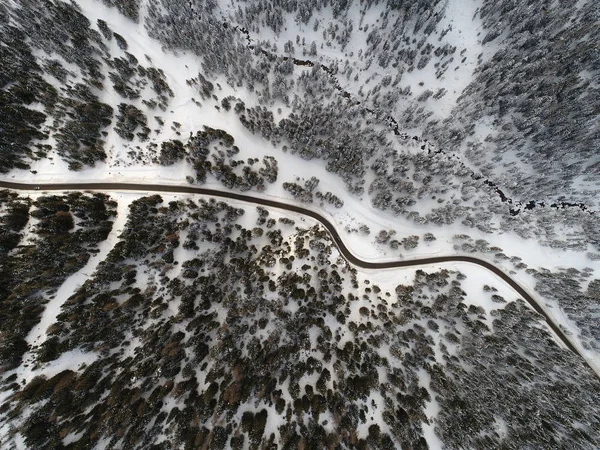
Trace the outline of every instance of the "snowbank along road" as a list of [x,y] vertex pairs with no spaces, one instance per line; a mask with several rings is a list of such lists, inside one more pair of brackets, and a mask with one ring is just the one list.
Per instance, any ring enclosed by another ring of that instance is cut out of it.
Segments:
[[346,247],[336,229],[326,218],[311,210],[296,205],[234,192],[217,190],[193,186],[164,185],[156,184],[111,183],[71,183],[31,184],[0,181],[0,187],[15,190],[63,191],[74,190],[123,191],[145,191],[204,195],[241,201],[289,211],[309,216],[317,220],[328,230],[342,255],[355,266],[368,269],[378,269],[401,268],[449,262],[465,262],[481,266],[495,274],[508,284],[544,318],[548,325],[563,343],[569,349],[583,359],[600,381],[600,376],[583,356],[556,322],[543,308],[540,301],[536,299],[503,271],[489,262],[470,256],[450,256],[430,257],[408,260],[380,262],[370,262],[359,259]]

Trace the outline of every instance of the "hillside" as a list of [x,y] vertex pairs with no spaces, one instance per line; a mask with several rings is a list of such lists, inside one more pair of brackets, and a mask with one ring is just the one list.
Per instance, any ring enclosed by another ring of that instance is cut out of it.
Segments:
[[[600,447],[600,328],[599,124],[600,92],[600,9],[595,2],[432,1],[321,1],[26,0],[0,2],[0,182],[29,183],[30,191],[0,190],[0,446],[10,448],[595,448]],[[240,193],[306,208],[330,223],[349,252],[364,262],[416,261],[433,256],[471,256],[494,266],[535,300],[532,306],[502,279],[483,267],[458,261],[378,270],[351,265],[322,223],[306,214],[175,190],[186,185]],[[57,183],[101,183],[106,189],[47,192],[37,187]],[[147,185],[171,186],[172,193],[155,193]],[[136,183],[138,190],[118,189],[114,183]]]

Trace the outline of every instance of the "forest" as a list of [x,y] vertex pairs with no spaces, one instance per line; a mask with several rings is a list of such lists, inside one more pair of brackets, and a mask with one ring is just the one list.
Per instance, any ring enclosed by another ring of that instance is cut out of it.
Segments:
[[[87,448],[97,446],[137,448],[240,448],[285,447],[428,448],[424,427],[432,425],[428,413],[431,403],[441,408],[433,425],[439,438],[451,447],[546,445],[556,447],[592,448],[598,444],[596,404],[600,383],[576,355],[559,347],[534,313],[519,298],[502,298],[494,286],[480,285],[479,296],[491,298],[496,306],[489,310],[474,305],[463,289],[465,283],[479,283],[459,271],[415,271],[411,284],[399,284],[389,290],[370,281],[342,259],[327,232],[318,225],[298,227],[263,208],[237,208],[216,200],[167,200],[155,194],[132,201],[123,233],[93,275],[66,300],[44,343],[35,350],[37,365],[60,360],[76,350],[90,355],[89,363],[48,376],[38,375],[22,386],[16,373],[7,378],[4,388],[15,392],[0,412],[19,426],[28,448],[58,448],[67,436],[79,436],[68,448]],[[32,207],[48,211],[36,228],[60,227],[75,236],[68,210],[84,222],[105,218],[101,202],[91,211],[89,200],[76,196],[70,199],[41,197]],[[19,223],[18,213],[9,212],[3,222]],[[13,211],[22,210],[23,198],[12,198]],[[46,221],[51,205],[64,205]],[[497,423],[501,423],[512,432],[500,435]],[[54,280],[43,278],[38,282],[47,289]],[[12,323],[29,323],[26,317],[16,316]],[[578,433],[564,433],[578,423]]]
[[[598,359],[600,355],[600,241],[599,212],[600,7],[595,1],[325,0],[155,0],[23,0],[0,3],[0,182],[28,183],[32,191],[0,190],[0,447],[10,449],[169,448],[242,449],[285,448],[377,449],[478,448],[600,448]],[[341,253],[326,228],[310,217],[230,199],[143,189],[149,185],[199,187],[277,201],[314,211],[331,222],[356,258],[371,261],[408,261],[443,255],[475,257],[497,267],[539,301],[536,306],[554,318],[565,338],[562,344],[540,314],[498,278],[456,263],[377,271],[353,266]],[[46,183],[137,183],[139,191],[44,191]]]

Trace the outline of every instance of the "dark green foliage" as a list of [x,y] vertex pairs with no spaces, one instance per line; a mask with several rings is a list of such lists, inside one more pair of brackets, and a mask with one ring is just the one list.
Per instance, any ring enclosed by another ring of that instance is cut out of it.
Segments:
[[113,35],[119,47],[124,51],[128,49],[128,45],[126,40],[119,34],[117,33],[113,33]]
[[118,57],[109,62],[110,67],[114,70],[109,73],[109,77],[113,84],[113,89],[124,98],[134,100],[140,98],[143,90],[149,80],[158,97],[155,99],[144,99],[141,101],[152,109],[157,105],[164,111],[169,101],[169,97],[173,97],[174,95],[167,82],[163,71],[152,67],[146,68],[139,64],[137,58],[131,54],[126,52],[124,57]]
[[[376,148],[387,145],[384,135],[364,131],[361,127],[356,127],[350,121],[340,126],[340,118],[333,114],[330,108],[348,111],[348,105],[342,104],[341,99],[338,106],[315,104],[305,105],[304,109],[298,113],[294,113],[275,124],[272,112],[260,107],[246,109],[240,115],[240,120],[243,125],[253,132],[261,134],[265,139],[279,141],[283,138],[291,144],[292,153],[298,152],[303,159],[321,158],[327,161],[327,170],[340,175],[352,192],[362,193],[364,189],[365,162],[374,155]],[[302,82],[308,84],[313,81],[307,76]]]
[[102,0],[106,5],[113,6],[117,8],[121,14],[137,23],[139,16],[139,0]]
[[166,141],[161,144],[161,148],[159,158],[159,163],[162,165],[171,165],[180,160],[184,158],[186,154],[186,150],[182,142],[178,140],[174,140],[170,141]]
[[198,132],[188,140],[186,145],[189,155],[187,159],[196,170],[196,180],[201,183],[205,182],[208,175],[212,175],[226,187],[230,189],[237,189],[245,191],[255,188],[259,191],[265,190],[264,179],[271,183],[277,181],[278,169],[277,160],[270,156],[263,157],[262,167],[256,168],[255,163],[259,160],[251,158],[248,162],[241,160],[235,160],[234,157],[240,150],[234,145],[235,141],[233,137],[225,131],[204,126],[204,130]]
[[98,19],[97,22],[98,29],[99,29],[105,38],[106,39],[110,41],[112,39],[113,35],[113,34],[108,25],[104,20]]
[[48,362],[53,360],[57,358],[59,354],[60,342],[57,336],[53,336],[45,340],[38,351],[37,355],[40,362]]
[[[102,75],[100,71],[101,64],[96,58],[100,52],[91,42],[102,48],[93,32],[89,29],[90,22],[77,11],[73,5],[61,2],[54,3],[45,0],[41,3],[25,0],[13,13],[20,29],[6,25],[0,30],[2,45],[0,51],[0,62],[3,68],[0,83],[1,88],[12,82],[10,89],[0,91],[0,127],[4,130],[0,139],[0,171],[5,172],[13,168],[28,168],[27,160],[35,157],[31,146],[34,141],[48,138],[50,132],[55,132],[58,152],[76,169],[105,158],[99,131],[110,124],[113,110],[107,105],[100,103],[87,84],[72,86],[67,83],[71,73],[64,69],[59,59],[47,60],[44,68],[66,87],[61,92],[41,78],[41,70],[32,53],[33,49],[44,52],[49,55],[58,54],[68,62],[79,66],[86,82],[94,86],[101,86]],[[43,103],[45,113],[30,110],[26,106],[35,101]],[[47,120],[49,115],[54,119],[52,125],[42,130],[42,126]],[[61,23],[60,32],[48,25]]]
[[173,97],[174,95],[165,78],[164,72],[160,69],[151,67],[146,70],[146,74],[148,78],[152,83],[152,86],[155,92],[160,96],[168,95],[169,97]]
[[50,74],[55,78],[62,83],[66,82],[68,76],[75,76],[73,74],[63,67],[59,60],[46,60],[44,68],[46,73]]
[[113,89],[124,98],[134,100],[140,97],[141,90],[139,84],[134,82],[138,72],[137,67],[137,61],[133,62],[124,58],[114,58],[112,62],[112,66],[115,70],[108,75],[113,84]]
[[96,97],[90,93],[92,99],[84,102],[75,101],[71,103],[73,110],[72,119],[66,122],[64,126],[56,136],[58,152],[70,162],[70,168],[75,170],[79,169],[84,165],[94,165],[96,161],[103,161],[106,157],[104,150],[104,142],[101,138],[101,130],[111,124],[114,110],[108,105],[98,102]]
[[[600,40],[600,32],[597,24],[598,12],[596,3],[576,4],[567,2],[553,8],[544,0],[533,0],[525,4],[506,0],[485,0],[479,14],[483,25],[481,33],[482,43],[493,41],[493,45],[501,44],[498,51],[488,60],[479,65],[475,77],[458,101],[451,119],[441,124],[431,124],[427,130],[440,146],[457,146],[469,139],[473,149],[467,152],[470,162],[482,167],[492,177],[505,170],[508,178],[501,181],[506,185],[511,185],[511,192],[527,198],[582,198],[578,180],[583,173],[591,174],[600,141],[596,123],[600,102],[597,86],[592,81],[599,68],[597,44]],[[476,137],[472,130],[461,131],[462,124],[476,123],[484,117],[492,118],[495,138],[489,141],[485,134]],[[547,12],[537,15],[528,15],[532,8]],[[588,191],[587,196],[596,195]]]
[[122,103],[118,105],[119,114],[116,118],[117,122],[115,129],[118,135],[124,139],[131,141],[135,137],[134,133],[139,127],[140,131],[136,134],[142,141],[147,139],[150,130],[147,126],[147,119],[144,113],[133,105]]
[[[7,409],[17,417],[27,407],[35,412],[27,426],[30,442],[49,442],[73,425],[83,434],[79,445],[91,447],[118,434],[125,446],[150,448],[157,436],[166,433],[172,446],[219,448],[291,446],[309,448],[428,448],[423,431],[428,406],[433,400],[443,406],[434,423],[436,434],[453,448],[516,446],[519,441],[534,446],[541,442],[558,448],[595,442],[591,430],[598,419],[591,413],[599,387],[580,363],[553,343],[536,318],[521,302],[511,302],[491,314],[464,301],[464,275],[446,270],[432,273],[417,270],[412,284],[395,288],[396,297],[369,283],[359,287],[354,269],[339,259],[332,263],[332,243],[326,231],[317,226],[311,229],[280,227],[263,207],[256,214],[266,233],[245,229],[238,220],[244,211],[214,200],[163,202],[159,195],[134,200],[121,237],[94,275],[67,302],[38,354],[40,360],[51,360],[75,349],[97,352],[97,361],[75,375],[63,374],[60,380],[35,380],[18,393]],[[62,202],[48,197],[35,213],[52,227],[57,213],[66,212]],[[498,416],[514,431],[514,438],[493,434]],[[274,409],[278,415],[280,442],[266,431]],[[572,419],[583,425],[582,416],[593,423],[580,434],[567,431]],[[180,240],[185,248],[197,245],[191,258],[178,261]],[[335,428],[330,434],[321,422],[324,414],[335,418]],[[83,217],[76,202],[69,203],[70,213]],[[355,430],[365,427],[366,439],[358,439]],[[556,391],[568,392],[568,400],[552,396]],[[177,404],[169,413],[160,413],[165,404]],[[381,415],[383,422],[370,422],[374,412]],[[309,263],[291,266],[298,257]],[[342,295],[347,286],[359,291]],[[489,394],[503,401],[489,403]],[[493,328],[482,321],[493,317]],[[68,381],[69,390],[56,388]],[[482,295],[493,295],[490,286]]]
[[23,31],[11,26],[5,26],[0,29],[1,40],[5,45],[0,46],[0,60],[3,66],[2,74],[0,72],[0,88],[4,88],[9,83],[19,80],[20,77],[26,76],[29,71],[39,72],[40,68],[35,58],[31,53],[31,49],[26,42],[26,36]]
[[[114,205],[106,196],[99,194],[91,196],[78,193],[60,196],[41,197],[33,203],[34,207],[29,214],[39,221],[33,230],[33,240],[32,245],[15,249],[11,254],[0,251],[0,372],[16,366],[27,347],[24,338],[32,327],[38,322],[46,300],[44,294],[57,288],[67,277],[81,268],[87,261],[90,252],[96,248],[97,243],[105,240],[112,226],[111,219],[114,214]],[[2,220],[4,233],[10,230],[21,231],[26,224],[30,201],[13,198]],[[50,342],[43,350],[44,359],[56,355],[55,343]],[[74,232],[74,214],[79,220],[79,229]]]
[[313,199],[313,195],[311,190],[305,188],[296,183],[284,182],[282,185],[285,190],[291,193],[294,198],[300,201],[308,203],[312,203]]
[[211,98],[211,95],[214,90],[214,84],[208,80],[200,72],[196,78],[188,81],[189,84],[197,86],[201,95],[202,99],[207,99]]
[[203,131],[199,131],[188,141],[188,145],[193,156],[199,158],[206,157],[208,153],[204,150],[214,141],[221,141],[226,148],[231,148],[235,142],[235,140],[230,134],[223,130],[219,129],[214,129],[205,125]]
[[247,412],[242,416],[241,425],[242,429],[248,434],[250,446],[251,449],[258,449],[263,438],[264,431],[268,415],[266,410],[264,409],[255,414]]
[[5,190],[0,192],[0,204],[6,208],[6,212],[0,219],[0,258],[16,247],[22,237],[21,232],[29,221],[29,215],[30,201],[27,199],[19,199],[18,195]]
[[29,148],[30,143],[36,139],[44,139],[48,136],[38,130],[44,122],[46,117],[43,113],[29,109],[18,104],[18,99],[6,91],[0,91],[0,127],[2,130],[0,137],[0,172],[5,173],[14,168],[27,168],[28,164],[24,161],[24,156],[32,154]]
[[588,282],[588,274],[573,268],[552,272],[543,269],[533,274],[536,281],[535,290],[544,298],[557,303],[572,322],[576,323],[580,334],[580,338],[585,347],[600,351],[600,328],[595,317],[596,311],[600,310],[600,283],[598,279],[589,281],[587,289],[583,288]]
[[[62,2],[53,2],[49,0],[23,0],[18,8],[13,10],[15,20],[27,35],[31,46],[39,48],[50,55],[54,52],[58,54],[67,61],[76,64],[82,69],[85,76],[95,80],[103,78],[99,71],[100,64],[95,57],[100,53],[92,43],[96,40],[95,36],[89,33],[90,22],[78,9],[74,4]],[[78,49],[75,53],[72,48]],[[61,27],[55,27],[59,23]]]
[[[110,66],[109,78],[117,92],[127,99],[137,99],[149,81],[158,98],[146,101],[164,110],[173,94],[161,69],[142,67],[134,56],[125,52],[125,57],[110,58],[105,40],[115,38],[120,48],[125,51],[128,46],[123,37],[112,32],[106,22],[98,20],[96,25],[100,32],[90,26],[89,20],[82,15],[75,3],[25,0],[11,11],[12,22],[0,28],[0,39],[5,45],[0,46],[0,64],[3,68],[0,78],[0,88],[11,87],[0,92],[0,127],[3,131],[0,140],[0,172],[4,173],[14,168],[26,169],[31,159],[44,156],[48,148],[37,150],[32,148],[36,141],[52,137],[56,139],[56,150],[69,164],[70,169],[77,170],[106,158],[102,134],[112,121],[113,108],[98,101],[97,92],[104,89],[104,64]],[[136,130],[141,140],[146,140],[150,131],[141,115],[129,108],[121,110],[120,123],[115,128],[118,134],[131,141]],[[109,2],[130,18],[137,20],[138,6],[136,1]],[[54,59],[41,58],[45,70],[62,84],[58,89],[43,80],[40,66],[33,55],[34,51]],[[79,67],[83,80],[75,86],[69,82],[76,74],[63,67],[62,60]],[[44,105],[43,113],[27,106],[36,101]]]
[[33,448],[60,448],[62,445],[58,436],[58,430],[56,425],[47,415],[40,412],[30,416],[24,425],[23,432],[27,445]]

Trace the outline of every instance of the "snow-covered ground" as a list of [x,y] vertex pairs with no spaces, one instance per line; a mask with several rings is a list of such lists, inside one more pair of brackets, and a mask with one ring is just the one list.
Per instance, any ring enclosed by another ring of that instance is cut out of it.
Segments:
[[[152,135],[153,141],[159,143],[180,136],[168,126],[174,122],[180,123],[179,132],[184,138],[204,125],[225,130],[233,136],[240,151],[239,158],[275,156],[279,163],[278,183],[268,186],[265,192],[254,195],[298,204],[281,186],[281,182],[319,178],[319,191],[332,193],[343,199],[344,207],[340,209],[316,204],[302,205],[324,215],[336,226],[349,249],[360,258],[367,261],[389,261],[401,258],[408,260],[431,256],[456,255],[454,235],[466,234],[475,239],[484,239],[492,246],[500,247],[507,256],[519,256],[528,267],[553,269],[573,267],[580,270],[591,266],[597,279],[600,275],[600,265],[588,260],[582,252],[560,250],[542,246],[533,240],[526,240],[509,233],[489,234],[457,224],[444,227],[422,225],[373,209],[367,197],[349,196],[341,180],[325,170],[323,161],[308,161],[267,145],[265,141],[249,132],[239,121],[235,113],[215,109],[212,101],[208,101],[200,108],[191,100],[199,94],[185,81],[196,76],[200,70],[199,58],[184,52],[176,54],[163,52],[160,45],[149,37],[144,27],[136,25],[111,8],[95,0],[78,0],[83,12],[93,22],[101,18],[127,40],[130,52],[140,59],[145,55],[161,67],[175,95],[167,111],[161,115],[166,125],[158,135]],[[186,176],[193,175],[193,169],[183,162],[167,167],[151,163],[134,163],[125,156],[127,143],[112,132],[107,138],[108,161],[77,172],[69,171],[66,163],[59,156],[34,162],[31,171],[13,171],[4,179],[32,183],[57,182],[118,182],[187,185]],[[478,6],[477,1],[461,2],[453,0],[447,4],[442,28],[451,27],[446,39],[458,48],[465,48],[466,62],[456,70],[448,70],[446,77],[451,77],[455,92],[449,93],[434,105],[442,116],[446,116],[471,77],[477,57],[481,52],[486,59],[494,50],[478,45],[477,28],[471,22],[477,20],[476,10]],[[47,326],[55,319],[61,301],[90,273],[111,244],[106,241],[100,254],[92,257],[84,269],[68,279],[47,306],[42,322],[31,333],[28,341],[34,345],[42,341]],[[374,241],[379,230],[395,230],[397,239],[431,232],[438,238],[432,243],[421,242],[417,249],[395,251]],[[509,261],[496,261],[492,253],[476,256],[489,260],[509,274],[533,295],[534,279],[522,270],[516,271]],[[311,42],[309,29],[291,23],[279,37],[270,37],[281,46],[288,39],[294,40],[299,31],[308,33],[306,41]],[[577,337],[577,331],[559,308],[549,304],[549,313]],[[363,23],[377,23],[378,10],[372,9],[351,19]],[[236,92],[223,81],[220,96],[233,95],[253,99],[253,93]],[[416,77],[420,79],[424,74],[417,71],[405,76],[417,96],[419,88]],[[355,37],[346,50],[355,61],[361,44],[359,37]],[[347,228],[356,228],[365,224],[372,232],[367,236],[342,231]],[[424,83],[423,89],[446,85],[448,80],[437,80],[434,75]],[[111,88],[104,91],[102,101],[113,104],[119,101]],[[332,59],[345,58],[332,47],[318,53]],[[600,355],[584,350],[578,345],[591,361],[600,367]],[[493,132],[489,124],[482,122],[476,126],[480,134]],[[471,266],[461,266],[465,273],[481,275],[482,270]],[[361,70],[361,77],[375,76],[374,69]],[[220,185],[210,178],[205,186],[218,189]],[[137,194],[116,194],[119,199],[130,199]],[[343,88],[358,90],[359,85],[350,83]],[[325,18],[332,12],[326,9],[320,17]],[[111,51],[120,52],[113,41]],[[120,214],[117,221],[125,220]]]
[[[83,364],[88,365],[97,358],[96,354],[83,352],[79,350],[72,351],[49,363],[39,366],[36,362],[36,352],[47,337],[47,330],[56,320],[61,311],[61,307],[83,284],[87,280],[91,278],[98,264],[104,260],[118,240],[127,219],[129,205],[133,199],[138,198],[140,194],[130,193],[115,193],[111,195],[118,203],[117,212],[112,229],[106,240],[99,244],[97,253],[91,255],[85,266],[65,280],[55,293],[46,293],[48,300],[44,307],[40,322],[33,327],[26,339],[30,349],[26,354],[20,367],[4,374],[5,378],[17,373],[17,379],[22,384],[27,384],[36,376],[43,374],[47,377],[51,377],[67,369],[76,370]],[[10,391],[0,392],[0,404],[12,393]],[[32,198],[42,195],[39,191],[31,194]]]
[[[368,262],[409,261],[427,257],[465,255],[458,235],[467,235],[471,242],[483,239],[494,251],[467,254],[491,262],[520,284],[560,326],[572,334],[568,338],[600,377],[600,354],[583,346],[577,326],[555,302],[541,297],[533,290],[538,280],[524,269],[516,267],[520,261],[530,268],[591,270],[591,279],[600,277],[600,262],[588,259],[586,252],[551,248],[509,232],[488,233],[457,223],[448,226],[422,225],[374,208],[368,196],[349,195],[343,180],[326,170],[324,160],[305,160],[275,147],[243,126],[236,113],[219,108],[219,100],[202,100],[199,106],[199,91],[186,81],[202,72],[199,58],[187,52],[164,52],[143,25],[149,0],[142,0],[139,26],[99,0],[74,0],[94,25],[99,18],[127,40],[128,52],[136,56],[142,65],[149,64],[161,69],[174,94],[166,111],[151,110],[140,100],[153,95],[147,85],[141,98],[129,102],[147,114],[153,145],[177,138],[183,141],[204,126],[221,129],[233,136],[240,150],[237,159],[276,157],[279,170],[277,182],[249,195],[301,206],[324,216],[335,226],[348,249],[359,258]],[[436,7],[443,16],[437,30],[447,30],[441,38],[437,31],[426,40],[436,47],[442,41],[458,48],[446,73],[438,78],[433,64],[404,74],[399,87],[412,86],[412,100],[428,89],[435,91],[452,86],[442,98],[426,100],[420,104],[433,113],[431,120],[448,119],[462,92],[471,82],[481,61],[488,61],[501,45],[502,36],[483,46],[483,31],[478,14],[482,0],[449,0]],[[46,158],[32,162],[31,170],[14,170],[1,179],[35,184],[98,182],[190,186],[186,178],[195,176],[195,170],[183,161],[167,167],[152,161],[155,151],[139,140],[125,141],[111,127],[106,136],[107,161],[90,168],[72,172],[54,149]],[[65,303],[93,274],[119,240],[132,201],[153,192],[144,190],[123,192],[106,190],[119,205],[111,232],[83,268],[69,277],[55,292],[44,293],[47,299],[41,319],[25,339],[30,347],[19,367],[4,374],[2,380],[16,374],[15,381],[24,386],[37,376],[51,377],[67,369],[79,372],[102,356],[98,353],[73,350],[48,363],[37,362],[37,352],[48,337],[47,331],[56,321]],[[446,269],[467,276],[460,286],[465,292],[464,303],[483,309],[486,323],[492,329],[493,313],[507,304],[492,298],[495,294],[510,302],[519,299],[519,294],[499,277],[478,265],[463,262],[419,265],[404,269],[372,270],[357,268],[356,277],[360,286],[371,283],[392,294],[399,284],[413,285],[418,269],[430,273]],[[368,47],[366,31],[393,25],[382,25],[382,5],[359,7],[356,0],[346,19],[357,30],[343,50],[337,44],[318,46],[316,58],[326,64],[351,65],[355,71],[350,77],[338,76],[342,87],[357,98],[370,92],[386,75],[394,75],[394,69],[385,70],[360,56],[361,49]],[[250,35],[255,41],[269,39],[282,55],[284,42],[304,36],[306,43],[295,47],[295,57],[303,59],[313,40],[320,43],[328,26],[336,22],[332,6],[326,7],[305,26],[287,15],[280,35],[267,28]],[[282,182],[303,183],[315,176],[319,180],[318,192],[330,192],[344,201],[342,209],[318,202],[301,204],[283,189]],[[243,405],[237,410],[235,420],[241,424],[243,413],[268,410],[266,437],[273,431],[277,442],[287,418],[264,398]],[[383,433],[391,433],[382,415],[386,398],[374,390],[363,403],[368,413],[357,431],[358,438],[367,438],[370,425],[379,424]],[[441,412],[440,398],[433,396],[423,408],[429,423],[421,424],[429,449],[445,448],[435,431],[436,419]],[[269,218],[292,218],[298,230],[289,225],[284,239],[293,247],[294,237],[303,230],[318,224],[316,219],[267,207]],[[139,265],[135,286],[141,289],[163,288],[159,273],[146,263]],[[222,78],[215,93],[221,98],[230,95],[243,99],[249,107],[259,104],[258,94],[232,87]],[[196,258],[197,252],[179,245],[173,252],[174,264],[165,269],[171,279],[182,277],[182,262]],[[348,303],[349,318],[357,323],[365,322],[362,307],[369,309],[385,301],[364,296]],[[394,232],[393,240],[419,235],[419,246],[409,250],[375,242],[381,230]],[[173,298],[159,316],[143,323],[149,329],[179,314],[181,296]],[[253,204],[226,200],[246,212],[237,222],[247,229],[255,228],[257,213]],[[325,325],[337,335],[338,349],[355,338],[347,328],[328,316]],[[490,116],[475,124],[475,141],[499,133]],[[131,331],[121,349],[125,358],[138,356],[144,344]],[[214,366],[214,361],[194,369],[199,391],[210,386],[207,376]],[[123,100],[109,84],[99,94],[100,101],[115,106]],[[176,408],[183,409],[184,399],[169,397],[160,410],[170,415]],[[320,425],[329,433],[335,432],[336,418],[327,413],[320,416]],[[301,377],[298,382],[301,392],[317,384],[318,373]],[[174,200],[199,199],[196,195],[161,193],[165,205]],[[418,370],[418,385],[429,391],[432,377],[426,370]],[[507,158],[496,179],[507,177],[519,160]],[[436,361],[443,361],[441,335],[432,337]],[[311,356],[323,361],[323,352],[302,349],[297,354],[302,361]],[[0,446],[4,445],[11,432],[9,424],[0,422]],[[315,349],[321,332],[315,325],[309,331],[310,348]],[[295,315],[302,303],[291,298],[283,310]],[[234,0],[218,6],[225,16],[236,12]],[[10,436],[13,448],[27,448],[23,435]],[[264,341],[276,327],[269,323],[255,335]],[[183,343],[192,337],[184,325],[175,323],[171,331],[184,333]],[[79,440],[83,436],[72,431],[62,438],[65,445]],[[389,344],[382,343],[378,353],[394,361]],[[286,403],[293,404],[287,379],[281,386]],[[211,175],[202,187],[225,190]],[[108,45],[112,55],[124,55],[114,39]],[[215,313],[217,322],[225,324],[227,312],[223,307]],[[508,433],[506,422],[497,417],[498,434]],[[0,405],[7,401],[14,390],[0,391]],[[60,61],[76,75],[71,81],[82,81],[77,68]],[[340,265],[341,254],[333,248],[330,261]],[[267,272],[274,280],[282,268],[277,265]],[[45,194],[41,190],[26,192],[33,199]],[[435,200],[423,200],[419,205],[437,207]],[[289,263],[295,271],[304,263],[299,259]],[[450,356],[457,353],[457,348],[445,341]],[[131,388],[139,388],[142,380],[131,378]],[[573,232],[555,225],[556,235]],[[156,444],[169,439],[169,433],[157,436]],[[158,114],[166,125],[158,127],[153,115]],[[386,383],[388,374],[383,368],[378,379]],[[184,380],[181,372],[171,379],[176,384]],[[425,242],[424,233],[432,233],[437,239]],[[347,282],[343,294],[356,292]],[[326,387],[335,390],[336,374]],[[542,320],[538,326],[555,335]],[[44,74],[46,81],[59,87],[53,78]],[[43,105],[34,103],[29,106],[43,112]],[[272,293],[265,293],[261,301],[269,302]],[[182,231],[179,237],[183,243],[189,230]],[[465,153],[469,138],[457,152]],[[254,242],[267,245],[269,240],[265,237]],[[427,320],[414,320],[425,329]],[[24,234],[36,224],[30,220]],[[419,151],[420,143],[407,151]],[[112,445],[106,439],[98,447]],[[305,68],[295,68],[296,77]],[[19,428],[18,418],[10,426]],[[556,344],[565,347],[556,335]],[[284,115],[291,111],[282,105]],[[213,425],[222,420],[214,416]],[[133,151],[142,157],[131,157]],[[369,233],[359,231],[367,226]],[[521,165],[522,172],[531,170]]]
[[[582,252],[553,249],[508,233],[489,234],[457,224],[444,227],[422,225],[373,209],[366,195],[361,198],[347,194],[344,184],[339,178],[326,171],[324,162],[319,160],[308,161],[267,145],[263,139],[250,133],[240,122],[234,112],[215,109],[210,100],[200,108],[192,100],[198,93],[185,81],[196,76],[200,68],[198,57],[182,52],[176,55],[162,51],[160,45],[149,37],[144,27],[135,25],[116,11],[95,0],[80,0],[79,3],[89,20],[103,19],[128,41],[130,52],[138,56],[147,55],[150,60],[159,62],[175,95],[168,110],[163,115],[166,124],[177,122],[182,124],[178,131],[184,136],[201,129],[203,125],[223,129],[233,136],[240,151],[239,158],[275,156],[279,163],[279,175],[277,183],[268,186],[264,193],[252,193],[257,196],[298,204],[282,186],[282,182],[309,179],[314,176],[320,180],[318,189],[323,192],[329,191],[343,199],[345,205],[341,209],[315,204],[301,204],[327,217],[340,232],[349,249],[360,258],[367,261],[389,261],[401,258],[407,260],[430,256],[445,256],[461,254],[454,249],[454,235],[466,234],[475,239],[485,239],[491,246],[500,247],[507,256],[519,256],[529,267],[554,269],[573,267],[580,270],[591,266],[595,277],[600,276],[600,265],[588,260]],[[13,171],[4,179],[32,183],[55,182],[118,182],[187,185],[186,176],[193,175],[193,169],[183,161],[167,168],[150,162],[134,163],[125,157],[127,143],[112,132],[108,137],[108,161],[77,172],[69,171],[66,163],[58,156],[33,162],[31,171]],[[448,3],[444,20],[452,29],[449,35],[457,46],[470,44],[467,61],[472,61],[482,48],[473,47],[477,28],[464,22],[476,19],[474,2],[458,5],[455,0]],[[395,251],[375,242],[375,235],[381,230],[395,230],[395,239],[431,232],[438,238],[432,243],[421,243],[416,249]],[[533,294],[534,279],[522,270],[515,272],[511,262],[497,260],[491,255],[477,255],[496,264]],[[52,316],[53,306],[58,300],[53,300],[47,309],[48,315],[31,335],[32,342],[40,337]],[[157,143],[179,137],[174,130],[165,125],[158,136],[153,136],[153,141]],[[457,93],[465,87],[469,77],[461,71],[474,69],[466,63],[456,74]],[[559,322],[577,335],[573,325],[556,306],[549,311]],[[343,233],[343,229],[356,229],[364,224],[372,231],[367,237],[357,233]],[[106,89],[104,101],[115,104],[118,99],[112,89]],[[250,95],[244,92],[235,92],[224,81],[222,95]],[[66,290],[84,276],[82,272],[74,276],[62,289]],[[218,182],[209,178],[205,186],[220,189]],[[587,352],[588,357],[600,365],[600,355]],[[100,258],[96,256],[90,260],[86,270]],[[485,134],[488,128],[484,122],[479,125]],[[454,102],[449,95],[444,101]],[[278,38],[282,41],[288,35],[284,34]],[[286,33],[296,33],[291,28]]]

